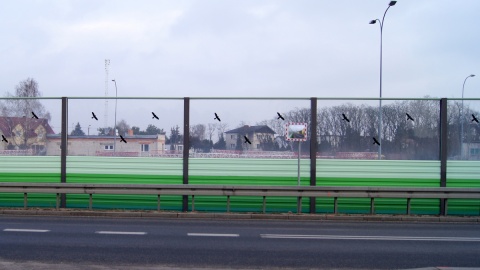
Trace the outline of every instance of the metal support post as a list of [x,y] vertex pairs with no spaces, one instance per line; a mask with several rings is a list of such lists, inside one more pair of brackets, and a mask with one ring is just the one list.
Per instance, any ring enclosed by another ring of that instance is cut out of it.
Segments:
[[334,197],[334,214],[337,214],[338,212],[338,197]]
[[227,196],[227,213],[231,212],[230,211],[230,196]]
[[[62,112],[61,120],[62,118],[61,135],[61,162],[60,166],[61,170],[61,183],[66,183],[67,174],[66,173],[66,168],[68,149],[67,150],[68,144],[67,142],[68,138],[68,98],[66,97],[62,97]],[[61,194],[61,198],[60,207],[62,208],[66,208],[66,194]]]
[[[447,99],[443,97],[440,101],[440,158],[439,156],[441,162],[440,167],[441,165],[440,172],[440,187],[446,187],[447,181],[446,177],[447,173],[447,140],[448,142],[447,134],[448,136],[447,130],[448,126],[447,117]],[[446,215],[446,199],[440,199],[440,215]]]
[[92,194],[89,194],[89,210],[92,210],[93,205],[93,201]]
[[370,214],[373,215],[375,214],[375,204],[373,196],[371,199],[370,206]]
[[[317,98],[311,97],[311,112],[310,135],[310,186],[316,186],[316,162],[317,144],[318,146],[317,138],[318,134],[317,133]],[[311,214],[316,213],[316,197],[309,197],[309,211]]]
[[266,196],[263,196],[263,200],[262,209],[263,214],[267,213],[266,212]]
[[302,212],[302,197],[298,197],[297,206],[297,214],[301,214]]
[[27,193],[24,193],[24,209],[27,209],[28,205],[28,197]]
[[407,198],[407,215],[410,215],[411,213],[411,198]]
[[[183,139],[183,184],[187,185],[188,184],[189,184],[188,170],[189,164],[189,124],[190,100],[187,96],[184,99],[184,121],[183,130],[184,134]],[[183,195],[182,204],[182,211],[187,213],[188,209],[188,195]]]

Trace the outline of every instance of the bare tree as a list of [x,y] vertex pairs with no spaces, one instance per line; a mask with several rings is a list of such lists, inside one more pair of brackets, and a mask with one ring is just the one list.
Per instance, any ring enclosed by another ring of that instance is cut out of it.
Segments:
[[218,137],[220,138],[225,132],[228,127],[228,124],[226,123],[221,123],[217,124]]
[[51,118],[50,114],[37,98],[42,96],[40,90],[39,92],[38,83],[33,78],[28,78],[25,80],[20,82],[15,88],[15,94],[6,93],[7,98],[4,103],[0,104],[1,115],[8,118],[5,122],[12,133],[14,137],[11,141],[12,145],[19,149],[26,149],[30,148],[32,144],[38,140],[45,140],[45,130],[41,129],[33,130],[41,123],[45,126]]
[[130,125],[125,121],[127,120],[122,119],[117,123],[116,128],[118,130],[118,134],[123,136],[127,134],[128,134],[128,130],[130,129]]
[[209,136],[209,140],[212,141],[212,137],[217,127],[217,124],[215,123],[208,123],[207,128],[207,133]]
[[[32,116],[32,112],[40,118],[44,118],[50,121],[51,117],[50,113],[49,113],[37,98],[42,96],[38,84],[35,80],[31,78],[27,78],[26,80],[20,82],[15,88],[15,95],[7,92],[6,96],[10,99],[7,99],[2,107],[2,115],[6,116],[15,117],[26,117],[28,118]],[[18,97],[19,99],[14,99]]]
[[198,138],[201,141],[205,139],[205,132],[206,128],[204,124],[196,124],[198,125],[194,125],[190,126],[190,136]]

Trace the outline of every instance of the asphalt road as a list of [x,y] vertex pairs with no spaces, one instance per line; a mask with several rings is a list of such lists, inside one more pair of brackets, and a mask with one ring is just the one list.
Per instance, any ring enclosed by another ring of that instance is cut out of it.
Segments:
[[321,221],[257,221],[156,219],[67,217],[14,217],[0,216],[0,260],[12,262],[34,262],[52,264],[62,263],[80,265],[97,265],[115,267],[149,267],[154,266],[188,268],[309,268],[335,269],[405,269],[438,266],[461,267],[480,267],[480,224],[450,223],[335,222]]

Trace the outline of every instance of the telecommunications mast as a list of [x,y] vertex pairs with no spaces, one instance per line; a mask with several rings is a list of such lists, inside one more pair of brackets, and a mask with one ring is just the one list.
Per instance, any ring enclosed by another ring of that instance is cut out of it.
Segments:
[[[104,122],[104,127],[107,128],[108,128],[108,98],[108,81],[109,69],[110,61],[109,59],[105,59],[105,98],[106,96],[105,103]],[[107,130],[106,132],[108,132]]]

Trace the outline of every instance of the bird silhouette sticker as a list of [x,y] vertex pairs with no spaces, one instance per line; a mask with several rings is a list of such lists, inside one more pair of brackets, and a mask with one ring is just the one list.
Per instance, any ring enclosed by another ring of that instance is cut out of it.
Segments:
[[407,121],[410,120],[414,122],[414,119],[407,113],[406,112],[407,120]]
[[245,143],[251,144],[250,140],[245,136],[244,135]]
[[122,135],[120,135],[121,141],[119,142],[122,142],[127,143],[127,142]]
[[374,143],[372,144],[376,144],[380,146],[380,144],[375,137],[373,137]]
[[8,143],[8,141],[4,136],[3,134],[2,136],[2,142]]
[[218,115],[216,114],[218,113],[214,113],[215,117],[214,120],[218,120],[220,122],[221,121]]
[[470,121],[476,121],[474,122],[479,123],[479,120],[474,116],[476,115],[472,114],[472,120]]
[[31,112],[32,116],[32,118],[37,119],[38,119],[38,116],[33,112]]
[[346,115],[342,113],[342,120],[346,120],[344,121],[350,122],[350,121],[346,116]]
[[151,112],[153,116],[152,115],[152,119],[156,119],[159,120],[159,117],[153,112]]
[[97,120],[98,122],[98,119],[95,114],[96,113],[92,112],[92,117],[90,118]]
[[278,112],[277,111],[278,118],[276,119],[280,119],[285,120],[283,116]]

